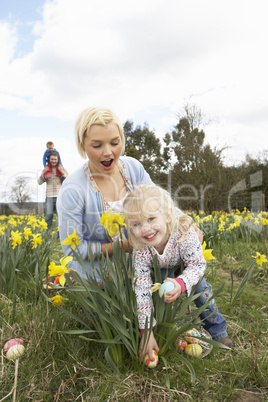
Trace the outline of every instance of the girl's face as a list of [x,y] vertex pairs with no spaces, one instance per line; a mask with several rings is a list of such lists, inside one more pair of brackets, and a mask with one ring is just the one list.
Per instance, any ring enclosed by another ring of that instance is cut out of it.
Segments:
[[96,125],[91,126],[90,131],[86,134],[83,145],[85,151],[89,159],[89,167],[92,173],[111,174],[115,172],[115,168],[122,151],[122,141],[119,132],[118,128],[115,123],[111,123],[106,126]]
[[135,219],[131,225],[131,229],[135,236],[138,241],[143,244],[147,245],[152,246],[157,250],[159,254],[162,254],[167,243],[169,238],[169,234],[167,228],[167,222],[169,221],[169,217],[165,214],[156,211],[156,215],[152,214],[146,219]]

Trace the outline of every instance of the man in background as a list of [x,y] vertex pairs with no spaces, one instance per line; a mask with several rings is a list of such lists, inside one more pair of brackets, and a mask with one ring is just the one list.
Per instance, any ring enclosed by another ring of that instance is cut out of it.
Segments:
[[45,211],[45,217],[49,231],[52,227],[53,223],[53,219],[54,211],[57,215],[56,204],[57,198],[63,181],[68,175],[67,171],[59,163],[59,155],[55,152],[51,152],[48,165],[45,166],[38,180],[38,184],[41,185],[45,183],[47,184],[46,188]]

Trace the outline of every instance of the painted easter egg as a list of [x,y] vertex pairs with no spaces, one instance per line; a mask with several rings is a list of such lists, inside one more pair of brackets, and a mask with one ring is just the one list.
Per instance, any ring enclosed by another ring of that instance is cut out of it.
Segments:
[[149,358],[148,354],[147,353],[144,357],[144,364],[148,366],[150,368],[155,368],[158,364],[159,360],[158,362],[158,354],[154,351],[153,350],[154,357],[152,361]]
[[60,275],[56,277],[54,281],[55,286],[56,285],[59,285],[60,277]]
[[7,359],[10,360],[15,360],[21,356],[24,352],[25,349],[23,344],[17,344],[9,348],[6,354]]
[[200,345],[196,344],[188,344],[186,348],[185,347],[185,352],[188,356],[192,356],[197,358],[198,357],[202,354],[202,347]]
[[6,342],[3,348],[4,352],[6,352],[13,346],[18,344],[23,345],[24,343],[25,342],[21,339],[19,338],[15,338],[13,339],[12,339]]
[[190,330],[185,332],[184,334],[185,338],[188,343],[199,343],[200,341],[200,339],[199,339],[201,336],[199,332],[194,328]]
[[171,296],[166,296],[166,293],[171,292],[173,289],[174,291],[175,286],[174,286],[173,282],[169,281],[167,281],[163,283],[162,284],[159,290],[159,292],[160,297],[162,297],[164,294],[166,298]]
[[186,348],[188,344],[188,343],[185,339],[181,338],[178,338],[176,341],[176,348],[181,351],[184,351]]

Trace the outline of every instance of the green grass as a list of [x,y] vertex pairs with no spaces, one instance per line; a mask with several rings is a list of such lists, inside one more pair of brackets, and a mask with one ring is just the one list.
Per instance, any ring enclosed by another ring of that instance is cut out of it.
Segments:
[[[2,314],[0,339],[2,347],[10,338],[19,337],[25,339],[25,352],[19,361],[17,392],[17,401],[175,401],[213,401],[248,400],[253,395],[265,402],[268,398],[267,375],[268,370],[267,355],[268,346],[267,321],[268,317],[267,278],[268,263],[261,268],[256,265],[252,278],[234,305],[230,306],[231,283],[230,276],[230,264],[232,264],[234,283],[233,294],[237,290],[245,273],[252,261],[251,257],[257,251],[264,253],[263,244],[254,243],[246,244],[241,240],[231,249],[229,244],[222,243],[221,250],[215,249],[214,254],[218,259],[209,262],[206,277],[215,291],[224,283],[224,289],[216,299],[218,306],[227,319],[229,336],[237,343],[231,352],[214,347],[209,355],[203,359],[188,358],[196,371],[196,382],[192,384],[189,371],[179,358],[175,349],[166,354],[167,368],[162,359],[156,369],[149,370],[142,364],[134,363],[126,356],[119,368],[121,373],[114,373],[104,358],[105,346],[94,341],[88,342],[75,335],[68,335],[63,332],[70,329],[81,329],[81,324],[50,304],[42,297],[36,301],[36,291],[33,284],[22,277],[17,278],[19,283],[14,318],[12,308],[13,302],[3,294],[0,297],[0,306]],[[2,351],[0,366],[0,400],[10,393],[14,384],[15,368],[14,362],[8,361]],[[72,313],[85,319],[83,310],[72,297],[63,306]],[[62,257],[59,245],[53,253],[53,258]],[[11,395],[4,400],[13,400]]]

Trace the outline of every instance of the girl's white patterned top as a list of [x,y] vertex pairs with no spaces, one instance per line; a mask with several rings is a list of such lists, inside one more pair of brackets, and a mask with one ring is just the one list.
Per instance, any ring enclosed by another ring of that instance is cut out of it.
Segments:
[[[187,297],[190,293],[193,286],[197,284],[204,275],[206,268],[206,263],[201,245],[193,226],[188,231],[188,237],[181,242],[179,242],[182,236],[180,230],[172,233],[165,247],[163,254],[160,255],[154,247],[150,246],[146,246],[139,250],[135,250],[133,257],[134,259],[135,274],[134,279],[139,324],[140,330],[145,328],[146,315],[148,318],[148,327],[149,329],[151,311],[153,308],[151,294],[151,287],[153,283],[151,276],[151,270],[153,270],[153,261],[155,256],[157,257],[159,268],[174,268],[182,259],[185,268],[182,274],[178,276],[185,282]],[[153,327],[157,324],[154,317]]]

